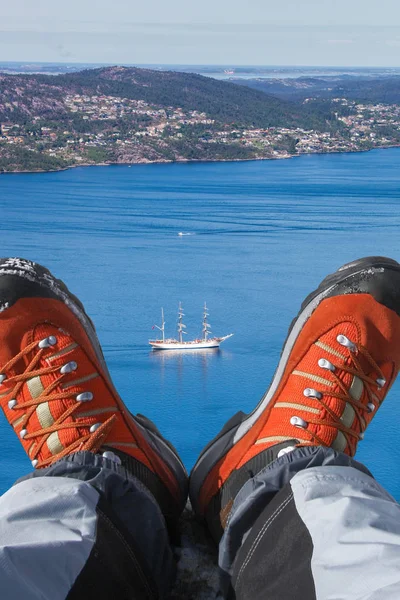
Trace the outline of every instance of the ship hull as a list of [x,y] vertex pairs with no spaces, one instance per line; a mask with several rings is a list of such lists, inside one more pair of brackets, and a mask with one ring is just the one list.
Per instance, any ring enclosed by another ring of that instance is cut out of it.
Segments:
[[192,350],[197,349],[218,348],[223,341],[230,336],[227,336],[223,338],[214,338],[206,341],[202,340],[196,341],[180,342],[176,340],[168,340],[164,342],[160,340],[148,341],[154,350]]

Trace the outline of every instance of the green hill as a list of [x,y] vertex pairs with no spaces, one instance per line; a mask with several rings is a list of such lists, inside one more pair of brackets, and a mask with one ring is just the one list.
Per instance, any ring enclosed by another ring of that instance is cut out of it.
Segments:
[[[139,100],[164,107],[180,107],[184,110],[195,110],[203,112],[220,123],[236,124],[258,127],[291,127],[296,126],[324,131],[331,127],[331,115],[313,112],[301,105],[288,102],[247,87],[194,74],[175,72],[168,72],[126,67],[110,67],[57,76],[37,75],[0,75],[0,97],[5,96],[18,101],[19,109],[13,111],[15,116],[28,111],[31,115],[35,105],[38,110],[62,114],[64,110],[59,101],[66,93],[77,93],[91,95],[100,94]],[[6,118],[9,111],[3,109],[0,101],[0,118]]]

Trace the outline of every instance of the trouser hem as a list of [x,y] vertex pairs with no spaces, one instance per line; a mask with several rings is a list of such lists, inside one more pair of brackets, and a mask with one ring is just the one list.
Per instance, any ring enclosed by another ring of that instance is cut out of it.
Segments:
[[327,447],[310,447],[297,448],[273,461],[245,483],[235,497],[221,542],[219,546],[219,563],[222,589],[226,591],[229,587],[236,558],[242,545],[250,533],[256,521],[265,510],[279,492],[285,488],[297,473],[315,467],[326,467],[333,466],[352,467],[372,478],[371,474],[365,466],[346,455]]

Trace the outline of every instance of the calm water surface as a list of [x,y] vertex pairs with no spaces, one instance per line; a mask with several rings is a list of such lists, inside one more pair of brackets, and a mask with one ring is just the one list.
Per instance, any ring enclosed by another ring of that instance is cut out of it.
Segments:
[[[236,410],[250,411],[260,399],[274,371],[289,324],[304,296],[327,274],[345,262],[364,255],[381,254],[400,259],[400,149],[393,149],[362,154],[308,156],[286,161],[161,165],[85,168],[50,174],[0,175],[1,255],[23,256],[45,264],[79,296],[95,322],[114,380],[129,408],[153,418],[163,433],[175,444],[189,469],[201,449]],[[400,500],[400,446],[397,442],[400,417],[400,385],[395,385],[359,448],[358,459],[364,461],[381,483]],[[168,335],[174,333],[178,301],[184,305],[189,336],[200,333],[202,304],[206,300],[210,310],[214,334],[236,333],[218,352],[176,353],[152,353],[146,343],[153,334],[152,325],[160,320],[160,306],[164,306]],[[0,436],[1,452],[0,491],[4,491],[17,477],[29,472],[30,464],[9,426],[1,419]],[[179,231],[188,232],[191,236],[178,237]]]

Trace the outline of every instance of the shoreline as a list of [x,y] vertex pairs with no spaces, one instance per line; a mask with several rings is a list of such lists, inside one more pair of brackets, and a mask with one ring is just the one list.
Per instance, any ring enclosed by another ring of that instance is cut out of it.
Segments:
[[305,152],[297,154],[272,157],[258,157],[246,159],[217,159],[213,160],[193,159],[171,160],[161,160],[149,161],[145,160],[129,163],[116,162],[94,163],[81,163],[50,170],[26,170],[0,171],[0,175],[34,174],[56,173],[82,167],[90,167],[129,166],[159,164],[209,163],[230,162],[246,162],[257,161],[280,160],[285,160],[307,156],[319,155],[342,154],[352,154],[369,152],[375,150],[383,150],[393,148],[400,148],[400,144],[394,144],[385,146],[378,146],[366,149],[325,152]]

